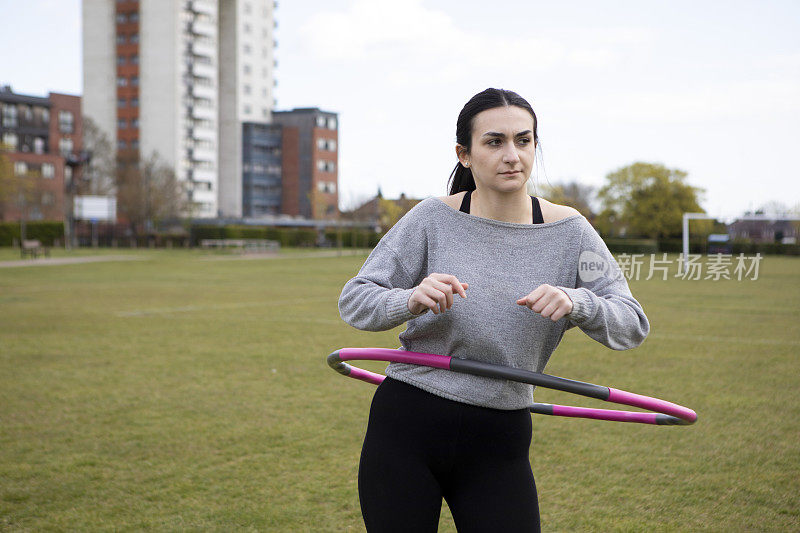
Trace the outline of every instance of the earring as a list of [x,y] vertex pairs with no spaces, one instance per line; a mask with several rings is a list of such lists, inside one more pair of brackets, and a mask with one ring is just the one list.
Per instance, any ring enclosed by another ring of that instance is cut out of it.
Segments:
[[468,162],[466,163],[463,164],[463,165],[468,168],[470,165]]

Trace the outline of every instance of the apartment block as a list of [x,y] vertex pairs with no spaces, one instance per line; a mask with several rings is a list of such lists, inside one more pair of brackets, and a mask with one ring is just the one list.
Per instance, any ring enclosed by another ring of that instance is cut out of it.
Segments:
[[191,206],[191,217],[241,217],[243,213],[243,141],[245,124],[254,121],[269,122],[274,104],[274,0],[83,0],[84,95],[83,113],[97,124],[117,148],[118,158],[130,160],[145,159],[155,152],[173,168]]
[[338,114],[314,108],[297,108],[290,111],[273,111],[273,122],[282,126],[282,162],[283,166],[281,200],[282,204],[281,213],[290,215],[316,219],[338,218]]
[[10,163],[15,180],[6,185],[11,193],[0,209],[0,220],[64,220],[66,212],[65,192],[78,177],[82,138],[81,97],[56,93],[41,97],[14,93],[9,85],[0,88],[0,142]]

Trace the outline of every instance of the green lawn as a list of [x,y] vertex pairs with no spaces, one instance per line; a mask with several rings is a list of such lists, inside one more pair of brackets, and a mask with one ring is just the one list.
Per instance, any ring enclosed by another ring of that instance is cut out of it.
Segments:
[[[277,259],[219,260],[219,255],[197,251],[104,250],[102,254],[138,254],[143,260],[0,269],[0,530],[142,530],[362,531],[355,475],[373,387],[335,374],[323,361],[330,351],[345,346],[397,347],[398,330],[379,333],[359,332],[340,321],[336,302],[343,283],[356,272],[365,256],[291,257],[308,251],[291,251]],[[532,455],[545,531],[798,531],[800,521],[800,258],[765,257],[757,280],[690,281],[677,279],[630,282],[650,318],[653,333],[639,349],[614,353],[572,329],[546,369],[549,373],[660,397],[695,408],[700,420],[692,427],[664,427],[535,416]],[[597,406],[601,403],[539,389],[536,401]],[[453,532],[452,520],[444,509],[440,530]],[[0,262],[16,259],[14,250],[0,250]]]

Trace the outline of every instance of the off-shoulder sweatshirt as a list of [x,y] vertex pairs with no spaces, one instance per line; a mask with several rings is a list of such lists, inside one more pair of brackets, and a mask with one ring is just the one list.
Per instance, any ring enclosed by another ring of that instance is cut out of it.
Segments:
[[[590,337],[616,351],[638,346],[649,332],[649,323],[639,303],[634,299],[612,255],[596,231],[583,216],[576,215],[554,222],[539,224],[510,223],[477,217],[454,209],[437,198],[429,198],[416,205],[380,240],[355,277],[346,282],[339,300],[340,317],[355,328],[372,331],[389,330],[407,321],[407,328],[399,336],[403,350],[444,355],[542,372],[566,330],[576,325]],[[526,384],[401,363],[390,363],[385,374],[442,397],[469,404],[505,410],[525,408],[533,402],[533,387]],[[411,314],[407,303],[414,289],[431,273],[451,274],[469,285],[466,300],[456,294],[451,308],[443,313]],[[542,284],[550,284],[563,290],[573,302],[573,311],[556,323],[515,302]],[[603,276],[592,269],[606,267]]]

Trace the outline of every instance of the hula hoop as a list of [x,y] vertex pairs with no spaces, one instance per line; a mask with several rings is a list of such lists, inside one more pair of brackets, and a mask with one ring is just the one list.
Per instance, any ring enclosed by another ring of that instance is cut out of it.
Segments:
[[340,374],[376,385],[381,383],[386,376],[354,367],[344,362],[352,360],[368,360],[414,364],[480,376],[514,381],[598,399],[618,404],[647,409],[651,413],[588,408],[538,403],[529,406],[530,412],[548,415],[661,425],[691,425],[698,419],[693,410],[677,404],[651,397],[602,386],[505,366],[439,355],[380,348],[344,348],[331,353],[327,358],[328,364]]

